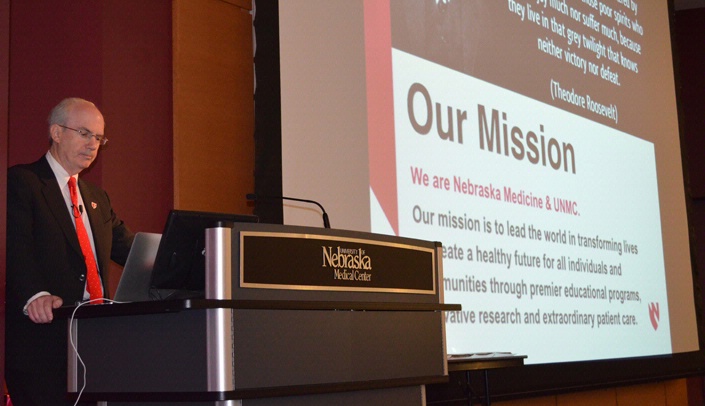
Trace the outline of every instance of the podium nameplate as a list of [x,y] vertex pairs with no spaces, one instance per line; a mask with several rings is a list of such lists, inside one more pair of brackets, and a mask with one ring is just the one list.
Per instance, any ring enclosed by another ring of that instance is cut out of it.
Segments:
[[436,294],[437,289],[435,273],[436,248],[338,236],[242,230],[240,234],[240,288],[332,291],[381,292],[391,293]]

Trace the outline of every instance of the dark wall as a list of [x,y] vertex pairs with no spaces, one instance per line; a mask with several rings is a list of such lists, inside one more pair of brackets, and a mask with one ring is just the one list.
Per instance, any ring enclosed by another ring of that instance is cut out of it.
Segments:
[[[0,385],[4,380],[4,329],[5,321],[4,317],[5,299],[5,282],[6,234],[6,200],[5,196],[6,184],[7,156],[7,145],[8,93],[9,57],[9,0],[0,0]],[[5,392],[0,392],[1,396]]]
[[705,42],[705,8],[680,11],[676,13],[674,42],[676,47],[676,69],[680,79],[680,104],[682,115],[682,130],[685,156],[690,177],[690,186],[692,198],[697,201],[705,200],[705,159],[705,98],[705,50],[703,46]]
[[[676,70],[679,75],[680,105],[682,115],[681,119],[684,155],[687,175],[689,180],[688,188],[690,193],[691,213],[690,224],[695,237],[695,250],[693,254],[697,270],[705,264],[705,79],[705,50],[703,46],[705,42],[705,9],[692,9],[676,13],[674,42],[676,46],[677,60]],[[705,287],[705,272],[699,272],[700,285]]]
[[[705,272],[701,271],[705,263],[705,63],[705,9],[693,9],[676,12],[674,39],[676,58],[676,72],[679,79],[681,118],[681,127],[683,153],[686,164],[686,174],[689,180],[690,226],[694,238],[692,255],[699,285],[705,287]],[[690,378],[689,383],[689,396],[691,405],[702,404],[703,398],[703,378]],[[702,311],[705,307],[705,302],[701,291],[700,312],[702,319]]]
[[[10,69],[9,118],[9,165],[34,161],[47,150],[48,140],[46,120],[49,110],[63,98],[72,95],[93,101],[102,108],[102,31],[101,22],[102,8],[99,2],[81,1],[74,2],[12,1],[10,11],[11,26],[10,39]],[[91,180],[99,181],[103,160],[99,158],[91,173]]]

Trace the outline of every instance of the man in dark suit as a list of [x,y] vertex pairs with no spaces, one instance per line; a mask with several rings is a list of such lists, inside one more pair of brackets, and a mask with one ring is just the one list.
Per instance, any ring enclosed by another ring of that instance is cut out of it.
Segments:
[[77,236],[76,225],[82,218],[87,234],[100,276],[98,294],[106,297],[108,268],[111,259],[124,266],[134,235],[115,214],[105,191],[83,180],[78,180],[77,207],[72,200],[68,182],[93,163],[100,147],[105,144],[103,116],[94,104],[82,99],[72,98],[64,100],[52,110],[49,120],[50,147],[45,156],[31,164],[13,166],[8,171],[7,195],[6,380],[14,406],[35,405],[42,406],[72,404],[66,401],[67,327],[65,320],[53,322],[53,311],[64,304],[71,305],[89,298],[86,257]]

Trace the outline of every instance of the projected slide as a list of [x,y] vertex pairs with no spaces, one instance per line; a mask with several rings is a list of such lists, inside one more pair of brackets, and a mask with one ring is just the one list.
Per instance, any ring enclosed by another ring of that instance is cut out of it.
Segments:
[[[418,236],[431,235],[443,241],[446,301],[464,304],[461,312],[447,314],[448,337],[451,352],[495,351],[506,350],[517,351],[545,361],[570,360],[670,352],[670,343],[654,150],[651,143],[522,96],[402,52],[393,51],[395,116],[396,174],[400,234]],[[483,325],[483,335],[474,334],[478,325]],[[584,343],[576,348],[562,343]],[[652,324],[648,309],[654,308]],[[532,342],[543,342],[538,350]],[[623,339],[614,343],[615,333]]]
[[[282,137],[282,194],[322,200],[334,226],[442,242],[445,302],[462,304],[462,311],[446,313],[447,351],[452,354],[505,351],[528,355],[527,363],[535,364],[648,356],[698,350],[684,189],[666,4],[645,6],[638,0],[514,0],[480,1],[440,0],[365,0],[357,1],[280,2],[281,23]],[[301,206],[284,205],[285,224],[317,224],[319,212]]]

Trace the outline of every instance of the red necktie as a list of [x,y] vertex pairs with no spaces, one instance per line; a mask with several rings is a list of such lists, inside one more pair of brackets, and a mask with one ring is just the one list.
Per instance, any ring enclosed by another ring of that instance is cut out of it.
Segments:
[[72,205],[72,210],[75,220],[76,230],[82,253],[83,253],[87,270],[87,287],[92,303],[103,303],[102,296],[102,289],[98,272],[97,264],[91,246],[87,232],[81,216],[82,214],[79,208],[78,203],[76,181],[75,177],[70,177],[68,183]]

